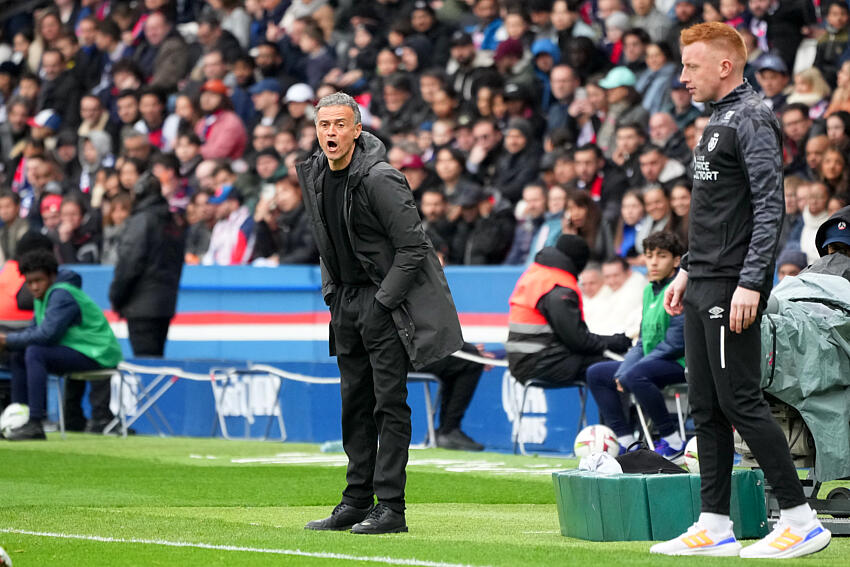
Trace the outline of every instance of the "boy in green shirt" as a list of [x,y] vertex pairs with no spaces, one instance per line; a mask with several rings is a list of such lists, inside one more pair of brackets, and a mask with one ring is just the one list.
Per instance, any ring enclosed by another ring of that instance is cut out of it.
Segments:
[[10,367],[12,378],[12,403],[28,404],[30,412],[29,422],[8,433],[5,438],[12,440],[46,439],[41,421],[46,417],[46,389],[48,373],[59,374],[115,367],[122,359],[121,349],[101,309],[80,288],[80,275],[70,271],[59,272],[57,262],[51,251],[37,250],[24,254],[19,263],[19,268],[34,299],[34,325],[21,331],[0,335],[0,346],[11,350]]
[[678,236],[670,232],[663,231],[652,234],[643,241],[649,281],[644,291],[640,340],[626,354],[623,362],[606,361],[594,364],[586,372],[588,386],[596,401],[604,421],[615,433],[621,446],[626,448],[635,441],[634,429],[625,415],[619,393],[623,391],[632,393],[645,412],[649,415],[660,436],[654,443],[656,452],[673,461],[682,457],[685,443],[680,434],[675,416],[668,412],[661,389],[671,384],[685,382],[684,367],[684,315],[672,317],[666,313],[663,304],[664,293],[676,274],[684,248]]

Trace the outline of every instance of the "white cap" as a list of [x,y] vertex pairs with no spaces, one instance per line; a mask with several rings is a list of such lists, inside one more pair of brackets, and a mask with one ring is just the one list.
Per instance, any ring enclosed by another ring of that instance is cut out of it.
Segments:
[[285,102],[308,102],[312,101],[315,95],[313,89],[308,85],[304,83],[298,83],[289,87],[285,95]]

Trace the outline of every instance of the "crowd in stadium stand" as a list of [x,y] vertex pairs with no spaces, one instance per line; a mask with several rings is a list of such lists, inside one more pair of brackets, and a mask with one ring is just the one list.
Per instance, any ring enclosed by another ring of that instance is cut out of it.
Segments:
[[848,204],[850,144],[850,58],[847,2],[796,0],[525,0],[57,0],[8,3],[2,10],[0,36],[0,260],[14,257],[17,240],[30,229],[49,235],[61,263],[116,263],[118,242],[134,207],[132,185],[147,171],[157,177],[173,214],[186,224],[188,264],[316,264],[318,257],[306,219],[294,165],[317,149],[312,104],[338,89],[353,95],[361,106],[364,127],[386,143],[389,162],[406,175],[433,244],[448,265],[527,264],[562,233],[579,234],[591,248],[591,263],[583,276],[588,308],[623,300],[616,322],[588,319],[603,333],[609,325],[638,327],[640,316],[642,241],[656,231],[673,231],[687,243],[692,168],[690,155],[710,112],[679,81],[679,31],[699,21],[723,21],[741,31],[750,52],[745,76],[777,114],[784,132],[786,216],[781,245],[798,264],[816,259],[815,230],[833,211]]

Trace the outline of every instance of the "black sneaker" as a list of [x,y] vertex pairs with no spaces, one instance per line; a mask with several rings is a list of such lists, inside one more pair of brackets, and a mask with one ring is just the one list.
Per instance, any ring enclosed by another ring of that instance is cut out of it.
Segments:
[[358,508],[345,503],[339,503],[334,509],[329,517],[323,519],[311,521],[305,525],[305,529],[314,530],[327,530],[342,531],[351,529],[353,525],[357,524],[367,518],[374,507],[370,506],[363,508]]
[[46,440],[46,435],[40,421],[28,421],[27,423],[6,433],[5,438],[11,441],[38,440]]
[[351,532],[357,534],[380,534],[401,533],[408,532],[408,528],[406,525],[404,513],[395,512],[385,504],[379,503],[371,512],[366,519],[356,524],[351,528]]
[[445,433],[438,433],[436,437],[437,447],[452,450],[475,451],[482,451],[485,446],[473,440],[458,428]]

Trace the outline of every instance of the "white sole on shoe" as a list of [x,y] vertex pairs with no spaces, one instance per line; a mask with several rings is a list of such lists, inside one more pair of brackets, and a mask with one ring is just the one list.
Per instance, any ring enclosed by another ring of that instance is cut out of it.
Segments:
[[730,543],[719,545],[715,545],[703,547],[687,548],[680,549],[673,551],[665,551],[656,549],[662,544],[657,544],[650,549],[650,553],[657,554],[661,554],[671,556],[702,556],[725,557],[736,557],[740,554],[742,547],[740,543],[736,541],[734,543]]
[[831,532],[825,528],[821,527],[822,531],[810,539],[787,549],[774,554],[768,555],[748,554],[747,550],[752,548],[752,546],[745,547],[741,550],[740,557],[744,558],[765,559],[785,559],[798,557],[813,554],[823,550],[828,546],[831,540]]

